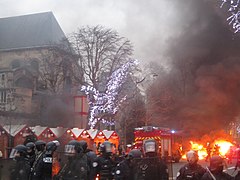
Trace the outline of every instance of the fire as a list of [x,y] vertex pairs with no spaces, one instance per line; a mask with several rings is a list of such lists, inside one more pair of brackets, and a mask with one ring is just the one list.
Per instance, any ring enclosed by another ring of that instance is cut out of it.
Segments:
[[[212,153],[211,155],[215,153],[221,155],[221,156],[225,156],[229,150],[231,146],[233,146],[234,145],[230,142],[225,140],[216,140],[212,145],[211,151],[212,149]],[[206,147],[203,147],[205,146],[201,144],[196,142],[190,141],[191,146],[191,150],[193,150],[197,152],[200,160],[205,159],[207,156],[208,155]],[[186,154],[185,154],[181,157],[184,159],[186,159]],[[218,151],[219,151],[220,152],[215,152]],[[217,149],[218,147],[218,150]]]
[[220,155],[225,156],[229,150],[231,146],[232,146],[234,145],[230,142],[223,140],[218,140],[214,142],[214,144],[219,146],[220,147],[219,150]]

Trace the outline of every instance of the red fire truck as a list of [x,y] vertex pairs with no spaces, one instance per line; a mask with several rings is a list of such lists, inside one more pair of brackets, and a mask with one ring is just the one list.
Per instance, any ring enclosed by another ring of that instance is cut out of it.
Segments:
[[134,133],[135,138],[134,143],[134,148],[141,149],[143,144],[143,141],[147,139],[154,139],[158,142],[159,148],[159,154],[162,156],[169,156],[173,161],[178,162],[181,158],[181,142],[179,142],[179,134],[178,134],[174,131],[168,128],[159,127],[149,126],[142,126],[144,127],[135,128]]

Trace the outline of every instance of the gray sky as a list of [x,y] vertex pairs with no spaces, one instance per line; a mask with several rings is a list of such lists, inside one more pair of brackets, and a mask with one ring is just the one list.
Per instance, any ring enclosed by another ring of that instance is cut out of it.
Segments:
[[[41,12],[52,11],[66,35],[76,30],[80,27],[88,25],[92,26],[99,25],[103,25],[104,27],[111,28],[119,32],[120,36],[123,36],[127,38],[133,43],[134,49],[134,57],[143,62],[146,61],[154,61],[163,62],[162,52],[167,46],[166,42],[169,37],[173,37],[179,34],[183,23],[183,19],[181,19],[182,11],[175,2],[177,0],[98,0],[0,0],[0,7],[1,5],[0,17],[7,17]],[[187,13],[191,13],[188,10]]]

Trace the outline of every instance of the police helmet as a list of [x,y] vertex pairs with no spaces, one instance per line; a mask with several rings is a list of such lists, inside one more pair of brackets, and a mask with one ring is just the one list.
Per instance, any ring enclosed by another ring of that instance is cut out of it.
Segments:
[[43,151],[45,148],[46,144],[47,143],[41,140],[37,140],[35,143],[36,149],[39,151]]
[[108,141],[103,142],[100,146],[100,152],[104,154],[106,153],[110,154],[108,153],[112,153],[112,144]]
[[13,148],[10,154],[10,158],[14,158],[18,153],[20,155],[18,156],[25,157],[27,154],[27,147],[26,146],[21,144],[22,145],[17,145],[17,146]]
[[51,141],[46,144],[46,151],[54,152],[60,144],[59,141],[55,140],[56,141]]
[[138,149],[134,149],[130,151],[127,156],[128,159],[135,159],[143,157],[142,156],[142,152]]
[[224,163],[223,158],[217,155],[215,155],[211,157],[210,160],[210,170],[213,171],[220,171],[218,170],[222,171],[223,169]]
[[197,163],[198,161],[198,157],[199,159],[197,152],[193,150],[191,150],[186,153],[187,161],[191,164]]
[[92,162],[97,158],[97,156],[95,152],[94,151],[91,151],[87,152],[87,155]]
[[26,145],[27,149],[30,150],[34,150],[35,148],[35,144],[32,142],[28,142]]
[[74,153],[76,153],[74,152],[79,153],[83,152],[83,150],[79,141],[75,140],[70,140],[72,141],[69,141],[67,145],[65,147],[65,152],[67,153],[71,153],[69,154]]
[[144,140],[143,144],[143,148],[145,155],[152,154],[156,154],[158,150],[158,146],[156,141],[153,139],[147,139],[149,140]]
[[86,151],[88,146],[87,142],[84,140],[83,140],[79,141],[79,142],[84,152],[85,151]]

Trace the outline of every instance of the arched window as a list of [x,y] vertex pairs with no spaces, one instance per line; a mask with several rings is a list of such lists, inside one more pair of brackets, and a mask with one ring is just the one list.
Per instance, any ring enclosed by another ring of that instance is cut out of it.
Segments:
[[15,86],[20,87],[31,89],[33,89],[33,82],[29,79],[24,76],[20,78],[15,81]]
[[37,71],[39,70],[39,64],[37,60],[38,59],[35,59],[30,62],[32,63],[30,63],[32,68]]
[[13,60],[11,64],[12,69],[14,69],[20,67],[20,61],[18,60]]

